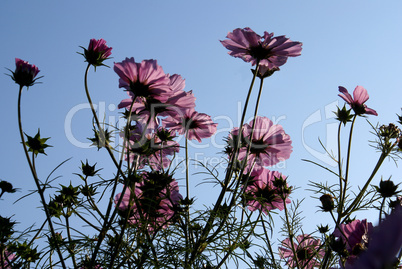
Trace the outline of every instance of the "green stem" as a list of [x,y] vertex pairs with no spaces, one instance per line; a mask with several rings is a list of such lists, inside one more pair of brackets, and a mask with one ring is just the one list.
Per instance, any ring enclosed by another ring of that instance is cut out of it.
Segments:
[[73,247],[75,248],[74,243],[72,241],[71,232],[70,234],[69,216],[68,217],[70,210],[71,209],[67,208],[67,215],[65,215],[66,225],[67,234],[69,242],[69,244],[67,248],[71,256],[74,267],[75,268],[77,268],[76,260],[75,259],[75,255]]
[[267,240],[267,244],[271,258],[272,262],[271,265],[275,265],[274,266],[275,269],[277,268],[277,264],[276,263],[275,258],[271,245],[267,232],[264,222],[264,220],[261,220],[262,224],[266,240]]
[[[35,167],[33,165],[29,156],[27,146],[26,147],[23,131],[22,125],[21,108],[21,100],[23,87],[21,86],[20,86],[18,98],[18,119],[19,131],[22,145],[23,145],[24,152],[32,174],[41,199],[46,216],[48,222],[52,237],[55,238],[55,233],[52,221],[51,222],[51,217],[47,206],[44,195],[43,190],[41,187],[39,178],[38,178]],[[56,248],[60,261],[64,269],[66,268],[62,254],[58,245],[57,244]]]
[[378,171],[386,157],[387,157],[389,153],[382,152],[376,165],[372,172],[372,173],[366,183],[363,187],[350,206],[345,210],[344,215],[346,217],[351,214],[360,201],[368,187],[375,175],[377,171]]
[[291,227],[288,215],[288,212],[286,202],[286,197],[283,197],[284,209],[285,216],[287,229],[291,246],[290,245],[293,255],[294,259],[296,263],[296,267],[299,268],[300,268],[299,259],[298,261],[297,253],[294,247],[294,243],[293,241],[294,235],[292,231],[291,232]]
[[[341,204],[341,208],[343,209],[345,201],[348,181],[349,172],[350,160],[351,147],[353,130],[354,128],[354,124],[357,117],[357,115],[354,115],[352,122],[352,124],[350,130],[348,146],[347,153],[346,167],[344,185],[343,191],[340,202]],[[337,224],[339,224],[340,218],[338,215],[338,219]]]
[[189,247],[190,243],[189,236],[189,224],[190,226],[189,207],[190,196],[189,187],[189,168],[188,147],[188,132],[186,132],[185,136],[185,154],[186,174],[186,210],[185,215],[186,223],[184,231],[185,233],[185,268],[189,268]]
[[[339,185],[340,188],[339,193],[339,197],[343,197],[343,183],[342,170],[341,151],[341,130],[342,122],[339,123],[338,132],[338,167]],[[338,219],[341,214],[343,209],[343,205],[341,200],[342,198],[339,201],[337,211],[338,215]]]

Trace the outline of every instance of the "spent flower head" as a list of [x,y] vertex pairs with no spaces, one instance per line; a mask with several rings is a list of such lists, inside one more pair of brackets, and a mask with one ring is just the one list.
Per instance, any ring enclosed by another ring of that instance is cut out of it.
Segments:
[[44,150],[44,149],[51,146],[44,143],[50,138],[41,138],[40,135],[40,131],[39,128],[37,133],[34,137],[28,136],[29,135],[25,134],[27,136],[27,140],[25,143],[27,147],[28,145],[28,151],[31,152],[32,152],[37,156],[39,153],[47,155],[46,154]]
[[94,133],[94,137],[92,138],[87,138],[92,142],[91,146],[96,146],[98,150],[99,150],[104,147],[109,147],[111,142],[112,142],[111,138],[112,136],[112,132],[107,129],[96,130],[95,128],[93,129]]
[[18,58],[15,58],[15,60],[16,68],[14,72],[9,69],[8,70],[12,72],[12,75],[8,75],[15,81],[15,83],[20,85],[21,87],[25,86],[27,87],[31,86],[35,84],[36,80],[40,79],[42,77],[35,78],[40,71],[35,65],[29,63]]
[[84,176],[88,177],[92,177],[96,175],[101,169],[95,170],[96,163],[92,166],[88,164],[88,160],[87,159],[85,165],[81,160],[81,170]]
[[353,115],[351,115],[351,109],[348,110],[344,105],[342,109],[339,108],[339,106],[337,112],[334,112],[337,117],[336,118],[337,120],[341,122],[342,122],[345,126],[347,122],[351,122]]
[[[400,115],[397,114],[398,120],[397,122],[402,125],[402,114]],[[401,108],[401,110],[402,110],[402,109]]]
[[389,179],[384,181],[381,179],[379,186],[375,186],[375,187],[377,191],[381,196],[381,197],[386,198],[391,197],[398,194],[401,191],[397,191],[399,184],[395,185],[395,183],[391,180]]

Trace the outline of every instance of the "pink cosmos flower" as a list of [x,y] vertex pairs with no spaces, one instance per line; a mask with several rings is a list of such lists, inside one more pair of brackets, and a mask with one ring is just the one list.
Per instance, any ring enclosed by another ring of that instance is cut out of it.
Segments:
[[[245,190],[245,196],[247,201],[248,209],[254,211],[260,209],[266,214],[268,214],[268,211],[276,209],[283,210],[284,208],[284,203],[281,197],[281,195],[288,197],[290,192],[290,188],[288,186],[286,182],[286,178],[280,173],[276,171],[271,171],[265,168],[260,167],[259,169],[255,169],[251,172],[249,182]],[[281,180],[285,185],[280,187],[276,184],[274,184],[275,180]],[[291,203],[290,199],[286,198],[286,202],[287,204]],[[289,192],[284,193],[283,190],[289,190]]]
[[[6,249],[4,252],[4,255],[1,253],[2,256],[0,260],[0,269],[12,269],[12,264],[11,264],[16,257],[16,255],[10,252]],[[3,261],[3,265],[2,263]]]
[[[164,72],[161,66],[158,65],[156,60],[145,60],[140,63],[136,63],[133,58],[127,58],[121,62],[114,64],[114,71],[119,75],[119,87],[127,89],[131,101],[137,97],[152,98],[164,102],[168,99],[172,91],[169,85],[170,81],[168,76]],[[123,107],[121,104],[119,107]]]
[[82,47],[80,47],[84,49],[84,54],[83,54],[86,59],[87,62],[95,67],[103,65],[103,61],[107,59],[111,54],[111,52],[112,48],[107,46],[105,40],[103,39],[95,40],[97,39],[91,39],[89,44],[88,49],[86,49]]
[[21,87],[25,86],[28,87],[34,85],[37,79],[42,78],[40,77],[35,79],[35,78],[40,71],[35,65],[30,64],[26,61],[24,61],[18,58],[15,58],[16,70],[13,72],[10,70],[13,74],[9,76],[15,81],[15,83],[20,85]]
[[[124,211],[131,207],[132,212],[128,222],[133,225],[138,224],[141,226],[145,225],[148,230],[152,231],[159,228],[166,228],[173,219],[179,207],[179,201],[183,198],[179,191],[178,183],[169,175],[156,172],[150,172],[141,174],[142,181],[135,183],[135,187],[134,191],[128,187],[124,193],[122,200],[118,207],[119,211]],[[116,195],[115,200],[116,207],[122,193]],[[134,195],[136,198],[138,203],[135,202]],[[136,208],[139,204],[140,209]]]
[[177,132],[182,135],[182,134],[186,134],[187,139],[192,140],[197,139],[200,143],[202,138],[207,138],[212,136],[216,132],[217,128],[217,123],[213,123],[210,116],[206,114],[197,112],[193,109],[186,109],[180,114],[174,117],[169,117],[163,120],[163,126]]
[[166,101],[162,102],[156,99],[141,97],[137,97],[133,105],[131,98],[123,100],[119,105],[118,108],[123,108],[130,109],[130,107],[137,117],[137,120],[143,124],[147,124],[149,128],[157,128],[159,125],[159,117],[165,117],[169,116],[174,117],[182,113],[183,110],[195,107],[195,98],[191,91],[188,92],[182,91],[185,86],[184,79],[179,75],[175,74],[169,77],[170,81],[169,85],[171,89],[170,95]]
[[[279,254],[281,258],[286,260],[287,265],[291,268],[297,267],[296,256],[299,263],[300,268],[304,268],[308,269],[320,266],[320,261],[323,257],[325,253],[324,249],[319,249],[321,243],[319,239],[315,239],[310,235],[304,234],[296,237],[296,243],[291,241],[289,238],[285,239],[282,243],[282,247],[279,247]],[[295,251],[296,257],[292,250],[292,243]]]
[[376,111],[372,109],[367,107],[368,106],[364,104],[369,98],[369,96],[366,89],[361,86],[357,86],[354,91],[353,93],[353,97],[348,93],[347,89],[341,86],[339,86],[339,92],[341,92],[342,93],[337,96],[339,96],[344,100],[347,102],[357,115],[369,114],[374,115],[378,115]]
[[[281,125],[274,125],[272,121],[265,117],[257,116],[255,120],[255,128],[251,140],[250,137],[253,127],[253,119],[248,124],[244,124],[242,130],[242,141],[239,152],[238,159],[241,160],[245,159],[247,153],[247,149],[251,142],[251,147],[248,158],[248,165],[251,166],[255,162],[257,166],[271,166],[289,158],[292,151],[292,142],[289,135],[285,133]],[[236,128],[231,131],[231,136],[234,137],[238,136],[239,130]]]
[[336,237],[340,238],[344,241],[346,245],[346,249],[350,255],[346,261],[346,265],[350,265],[354,263],[358,256],[362,251],[366,249],[369,243],[369,237],[373,229],[373,225],[365,219],[361,221],[356,219],[348,224],[340,224],[340,230],[336,228],[333,234]]
[[251,62],[254,66],[258,61],[260,65],[266,66],[270,69],[273,69],[274,67],[278,67],[286,63],[288,57],[295,57],[301,55],[302,46],[302,42],[294,42],[283,36],[273,37],[273,33],[264,32],[264,36],[262,37],[249,28],[247,27],[242,29],[238,28],[228,33],[227,38],[229,38],[220,42],[229,50],[229,55],[243,59],[246,62]]
[[[396,256],[400,250],[402,245],[402,208],[399,204],[395,209],[378,227],[374,228],[373,232],[370,237],[370,245],[366,251],[360,255],[358,259],[350,269],[371,268],[376,269],[391,268],[395,268],[391,265],[396,261]],[[400,266],[396,268],[400,268]]]

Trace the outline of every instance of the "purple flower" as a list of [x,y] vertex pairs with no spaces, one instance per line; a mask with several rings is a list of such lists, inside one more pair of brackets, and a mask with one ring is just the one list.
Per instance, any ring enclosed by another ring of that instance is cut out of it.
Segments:
[[[257,169],[255,169],[251,172],[249,182],[245,190],[245,196],[247,201],[248,209],[252,211],[259,209],[266,214],[268,214],[268,211],[276,209],[283,210],[284,208],[284,202],[281,196],[288,197],[290,192],[283,193],[283,189],[290,190],[286,182],[286,178],[280,173],[276,171],[271,171],[265,168],[260,167]],[[284,182],[284,186],[279,186],[275,184],[275,180],[280,180]],[[290,199],[286,198],[286,203],[288,204],[291,202]]]
[[[289,135],[285,133],[281,125],[274,125],[272,121],[265,117],[257,116],[255,120],[255,126],[252,137],[250,137],[253,127],[253,119],[248,124],[244,124],[242,130],[242,143],[240,147],[238,158],[240,160],[245,159],[249,145],[251,144],[247,162],[250,167],[255,162],[257,166],[271,166],[276,164],[279,162],[289,158],[292,151],[292,142]],[[231,137],[237,137],[239,132],[237,127],[231,133]]]
[[288,57],[293,57],[301,55],[302,46],[302,42],[294,42],[283,36],[273,37],[273,33],[264,32],[263,38],[248,27],[243,29],[238,28],[228,33],[227,39],[221,42],[229,51],[230,56],[241,58],[246,62],[251,62],[254,66],[258,61],[260,65],[266,66],[270,69],[281,66],[286,63]]
[[348,258],[345,265],[350,265],[354,263],[360,253],[366,249],[369,243],[369,238],[371,233],[373,229],[373,225],[365,219],[361,221],[359,220],[355,220],[347,224],[340,224],[340,229],[336,228],[333,234],[336,237],[341,238],[346,245],[346,249],[349,253]]
[[22,60],[18,58],[15,58],[15,62],[16,66],[15,73],[10,70],[13,74],[9,76],[15,81],[15,83],[20,85],[21,87],[25,86],[28,87],[34,85],[37,79],[41,78],[42,77],[35,78],[40,71],[35,65],[32,65],[27,62]]
[[201,142],[201,139],[210,137],[216,132],[217,128],[217,124],[212,121],[210,116],[206,114],[197,112],[193,109],[185,109],[182,113],[178,114],[174,117],[169,117],[163,121],[164,128],[169,128],[174,131],[176,131],[180,134],[186,134],[186,138],[190,140],[194,140],[195,139]]
[[187,92],[183,91],[185,84],[184,79],[179,75],[175,74],[169,77],[169,86],[171,90],[169,96],[166,101],[162,102],[158,99],[141,97],[137,97],[134,102],[132,98],[122,100],[118,107],[119,108],[126,108],[127,110],[131,108],[137,118],[138,121],[144,124],[147,124],[149,128],[157,128],[159,125],[159,121],[158,117],[165,117],[169,116],[174,117],[182,113],[183,110],[195,107],[195,98],[191,91]]
[[392,266],[396,259],[396,254],[400,251],[402,244],[402,208],[399,204],[395,209],[378,227],[374,228],[372,235],[370,237],[370,244],[367,250],[361,254],[359,258],[351,268],[352,269],[357,269],[364,268],[371,269],[394,268]]
[[353,97],[348,93],[347,89],[341,86],[339,86],[339,92],[341,92],[342,93],[337,96],[339,96],[344,100],[347,102],[357,115],[369,114],[374,115],[378,115],[376,111],[372,109],[367,107],[368,106],[364,104],[369,98],[369,96],[366,89],[365,89],[361,86],[357,86],[354,91],[353,93]]
[[4,256],[2,252],[1,254],[2,256],[0,260],[0,269],[11,269],[12,267],[12,263],[16,257],[16,255],[10,252],[6,249],[4,251]]
[[[288,238],[282,242],[282,247],[279,247],[279,254],[281,258],[286,260],[287,265],[291,268],[295,268],[297,264],[296,261],[296,257],[299,263],[299,266],[308,269],[320,266],[319,260],[323,257],[325,253],[323,249],[319,249],[321,243],[319,239],[315,239],[310,235],[304,234],[296,237],[296,243],[292,241]],[[296,256],[294,254],[292,250],[292,244],[295,251]]]
[[[170,81],[169,77],[164,72],[161,66],[158,65],[156,60],[145,60],[140,63],[136,63],[133,58],[127,58],[121,62],[114,64],[114,71],[119,75],[119,87],[127,90],[132,100],[138,97],[150,98],[155,99],[161,102],[165,102],[169,97],[172,91],[169,85]],[[124,106],[119,105],[120,108]]]
[[[179,201],[183,198],[179,191],[178,183],[169,175],[157,172],[145,172],[139,176],[143,179],[139,182],[135,183],[134,191],[130,186],[126,188],[121,202],[118,207],[121,212],[131,208],[132,211],[128,222],[133,225],[138,223],[141,227],[145,227],[150,231],[161,228],[166,228],[173,219],[179,207]],[[122,193],[116,195],[115,200],[116,207]],[[140,208],[137,207],[138,204]]]
[[83,54],[86,59],[87,62],[95,67],[103,65],[103,61],[107,59],[111,54],[111,52],[112,48],[107,46],[105,40],[103,39],[95,40],[97,39],[91,39],[89,44],[88,49],[82,47],[80,47],[84,49],[84,54]]

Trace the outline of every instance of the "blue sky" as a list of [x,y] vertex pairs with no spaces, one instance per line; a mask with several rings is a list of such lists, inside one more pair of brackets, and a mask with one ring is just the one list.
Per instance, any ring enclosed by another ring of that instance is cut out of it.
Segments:
[[[310,199],[311,193],[306,191],[308,180],[336,183],[336,179],[328,173],[301,160],[325,161],[317,138],[327,141],[330,148],[334,145],[335,134],[327,131],[333,129],[335,122],[330,112],[334,104],[344,105],[337,95],[340,84],[351,91],[358,85],[365,87],[370,95],[368,106],[378,111],[379,117],[368,117],[372,123],[387,124],[396,120],[395,113],[400,113],[402,82],[402,16],[402,2],[398,1],[263,1],[211,1],[76,1],[0,1],[0,34],[2,38],[0,66],[13,70],[15,56],[39,66],[42,84],[35,85],[23,94],[23,122],[26,133],[34,135],[39,127],[43,137],[51,137],[47,156],[41,156],[37,162],[39,173],[43,178],[58,164],[69,157],[73,158],[55,174],[64,176],[57,180],[64,185],[77,180],[73,173],[79,172],[80,161],[86,159],[104,168],[104,177],[113,176],[112,163],[103,152],[77,147],[66,134],[66,119],[73,109],[79,110],[67,124],[77,141],[83,142],[92,135],[90,110],[82,109],[86,102],[83,85],[85,67],[79,46],[87,47],[90,38],[104,38],[112,48],[112,59],[106,63],[111,66],[127,57],[134,57],[137,61],[156,58],[166,73],[182,75],[186,80],[186,90],[194,90],[197,111],[209,114],[220,124],[217,128],[230,128],[228,120],[238,123],[238,103],[243,104],[251,78],[250,65],[239,59],[230,57],[219,41],[235,28],[249,27],[261,34],[266,30],[304,43],[301,57],[292,58],[272,77],[266,80],[259,115],[276,119],[293,139],[293,154],[280,171],[289,176],[290,183],[299,187],[294,196],[299,199],[306,198],[303,208],[306,218],[306,232],[311,232],[317,223],[311,223],[310,218],[317,210],[317,201]],[[2,117],[0,178],[11,182],[22,191],[17,194],[4,196],[2,215],[15,215],[17,220],[36,219],[39,197],[31,197],[11,206],[12,201],[34,188],[18,137],[16,109],[18,88],[8,76],[1,75],[0,82],[3,95],[0,99],[0,110]],[[117,121],[118,111],[114,108],[126,95],[118,86],[118,78],[111,68],[100,68],[89,74],[89,85],[94,103],[104,107],[108,119]],[[369,134],[370,128],[364,118],[357,121],[353,144],[351,177],[355,187],[367,178],[379,155],[367,143],[375,137]],[[222,150],[208,140],[209,147],[205,149],[192,149],[189,155],[211,158]],[[209,193],[210,185],[195,187],[203,179],[198,176],[193,180],[191,192],[202,202],[206,202],[205,193]],[[401,182],[401,173],[392,162],[387,162],[380,172],[386,180],[391,174],[396,182]],[[225,134],[222,130],[216,139],[218,145]],[[381,176],[377,176],[372,183],[378,183]],[[367,215],[375,222],[376,215]]]

